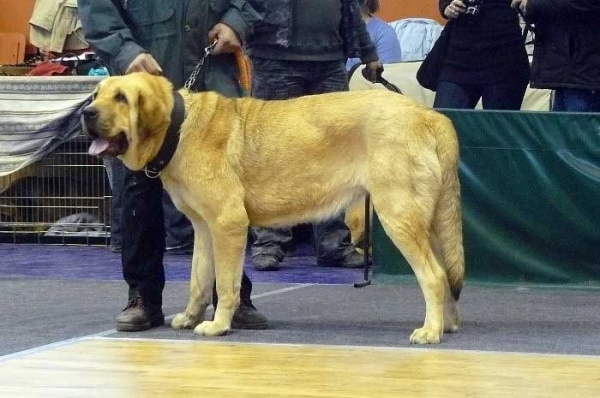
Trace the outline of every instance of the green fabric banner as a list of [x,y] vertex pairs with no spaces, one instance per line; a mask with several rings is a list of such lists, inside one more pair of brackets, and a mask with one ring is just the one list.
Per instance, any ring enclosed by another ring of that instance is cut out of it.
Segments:
[[[494,282],[525,282],[551,284],[600,284],[600,114],[573,114],[491,111],[446,110],[442,112],[452,119],[457,130],[461,149],[460,175],[462,195],[466,273],[467,279]],[[413,274],[403,258],[385,234],[379,222],[375,218],[373,228],[374,281],[393,282],[397,275]]]

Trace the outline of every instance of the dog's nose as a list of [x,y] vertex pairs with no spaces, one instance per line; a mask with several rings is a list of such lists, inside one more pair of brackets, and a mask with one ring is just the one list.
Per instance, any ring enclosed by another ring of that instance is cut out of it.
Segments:
[[84,120],[89,121],[95,120],[98,117],[99,111],[97,108],[88,106],[89,107],[84,108],[83,112],[83,116]]

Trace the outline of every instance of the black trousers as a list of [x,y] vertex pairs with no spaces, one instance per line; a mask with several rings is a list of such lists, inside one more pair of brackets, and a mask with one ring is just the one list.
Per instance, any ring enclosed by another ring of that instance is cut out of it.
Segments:
[[[139,293],[146,304],[154,306],[162,306],[162,293],[165,283],[165,277],[163,261],[165,249],[165,229],[162,196],[163,189],[160,179],[149,179],[143,171],[135,172],[127,170],[124,181],[122,220],[122,260],[123,276],[129,287],[129,297]],[[253,307],[250,297],[253,284],[244,272],[242,277],[240,297],[242,305]],[[215,306],[217,298],[215,291],[214,298]]]

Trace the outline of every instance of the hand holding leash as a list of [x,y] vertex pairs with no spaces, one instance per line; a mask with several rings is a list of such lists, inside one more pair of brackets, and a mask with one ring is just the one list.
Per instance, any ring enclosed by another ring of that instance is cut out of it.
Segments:
[[363,77],[373,83],[375,83],[378,81],[378,77],[380,77],[382,72],[383,72],[383,66],[380,61],[375,61],[373,62],[367,63],[362,71]]
[[213,50],[213,54],[218,55],[224,53],[233,53],[241,49],[241,43],[235,31],[230,27],[222,23],[218,23],[208,32],[209,41],[214,43],[216,41],[216,45]]

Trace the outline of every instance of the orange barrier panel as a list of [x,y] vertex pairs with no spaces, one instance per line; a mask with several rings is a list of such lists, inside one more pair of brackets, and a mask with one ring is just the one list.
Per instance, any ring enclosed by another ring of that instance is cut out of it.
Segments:
[[12,32],[14,33],[0,33],[0,64],[11,65],[24,62],[26,43],[26,37],[21,33]]

